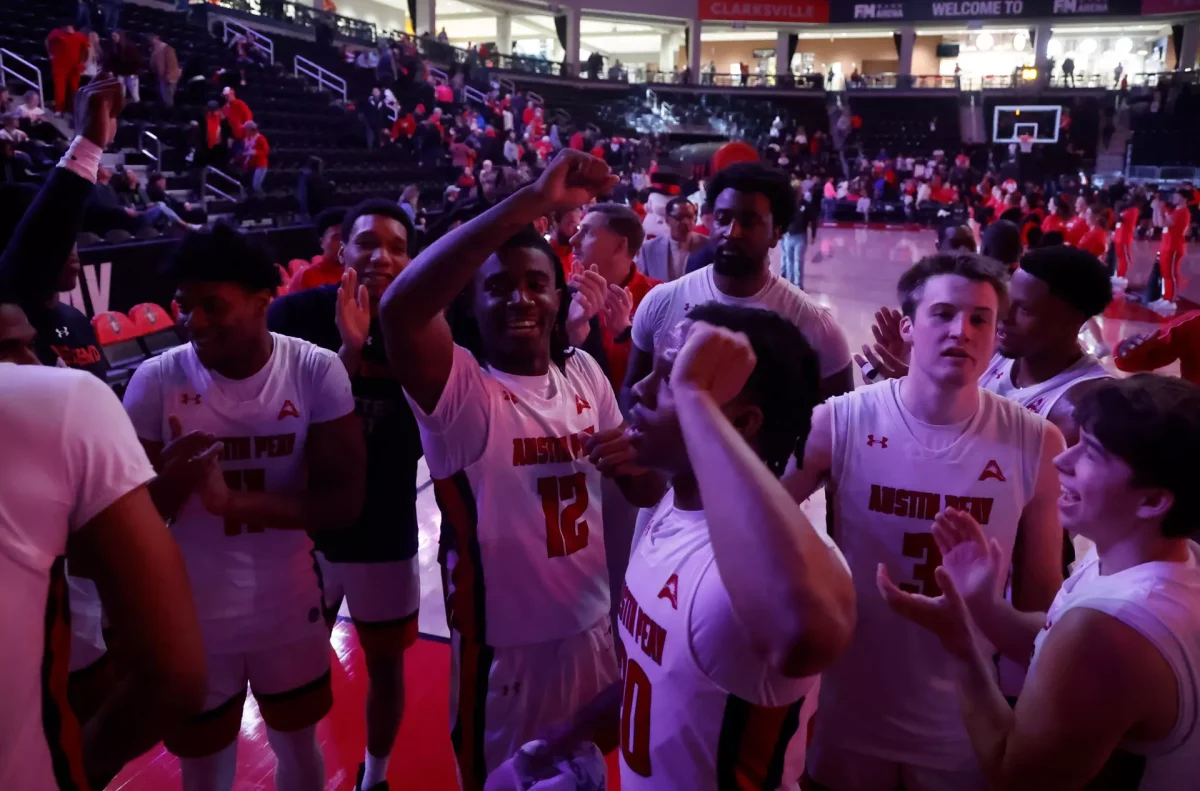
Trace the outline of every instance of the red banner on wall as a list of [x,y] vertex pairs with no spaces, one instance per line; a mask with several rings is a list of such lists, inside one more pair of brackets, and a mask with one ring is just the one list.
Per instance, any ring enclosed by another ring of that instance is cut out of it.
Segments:
[[1142,13],[1146,15],[1192,12],[1200,11],[1200,0],[1143,0],[1142,7]]
[[699,0],[698,16],[699,20],[722,20],[748,22],[790,23],[794,24],[813,23],[824,23],[829,21],[829,3],[824,0]]

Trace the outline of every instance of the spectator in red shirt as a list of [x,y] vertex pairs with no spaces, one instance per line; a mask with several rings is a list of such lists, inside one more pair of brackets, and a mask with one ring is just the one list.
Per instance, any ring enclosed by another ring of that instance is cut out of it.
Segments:
[[247,172],[252,174],[252,189],[257,194],[262,194],[262,186],[268,167],[269,144],[265,136],[260,133],[256,123],[251,120],[244,124],[243,129],[246,135],[243,141],[243,152],[242,157],[245,163],[245,168]]
[[1069,200],[1062,195],[1057,198],[1050,198],[1048,205],[1049,211],[1048,215],[1043,221],[1041,227],[1043,235],[1052,232],[1057,232],[1065,235],[1067,228],[1067,222],[1071,215]]
[[[1064,232],[1064,239],[1067,245],[1078,247],[1079,242],[1088,229],[1088,224],[1086,215],[1087,209],[1086,200],[1081,197],[1076,200],[1075,211],[1075,216],[1067,222]],[[1060,198],[1065,202],[1066,198]]]
[[89,47],[88,37],[75,29],[73,25],[68,25],[52,30],[46,39],[45,43],[50,62],[54,88],[54,110],[60,113],[68,112],[73,109],[73,102],[87,58]]
[[582,131],[577,131],[571,135],[568,145],[570,148],[582,151],[585,144],[584,135]]
[[397,141],[405,142],[411,139],[416,130],[416,122],[412,113],[407,113],[396,118],[391,131],[391,137],[394,142]]
[[1128,286],[1127,276],[1128,268],[1132,258],[1132,245],[1134,238],[1134,233],[1140,218],[1141,205],[1145,200],[1140,196],[1135,196],[1131,200],[1118,203],[1118,218],[1112,241],[1115,248],[1117,263],[1117,271],[1113,281],[1116,288],[1122,291]]
[[339,209],[326,209],[316,216],[315,228],[320,240],[322,252],[312,258],[311,263],[301,268],[292,278],[288,287],[288,294],[325,285],[339,283],[344,272],[344,266],[340,258],[341,248],[341,230],[346,211]]
[[1085,216],[1087,228],[1084,234],[1080,238],[1076,248],[1089,252],[1102,260],[1108,248],[1108,234],[1105,224],[1107,212],[1105,208],[1097,203],[1087,209]]
[[1200,384],[1200,309],[1175,318],[1151,334],[1139,334],[1126,339],[1118,345],[1114,362],[1119,370],[1130,373],[1152,371],[1166,366],[1176,361],[1180,362],[1180,377],[1196,384]]
[[1161,299],[1148,305],[1153,309],[1168,314],[1175,313],[1176,286],[1181,264],[1186,252],[1186,238],[1190,223],[1190,213],[1187,203],[1191,195],[1191,190],[1181,189],[1172,196],[1172,208],[1164,211],[1165,226],[1160,247],[1159,266],[1163,282],[1163,293]]
[[[638,271],[634,261],[644,239],[644,231],[636,213],[627,207],[612,203],[600,203],[589,207],[570,241],[580,269],[596,270],[587,274],[575,274],[574,281],[585,285],[577,286],[588,303],[588,318],[599,313],[602,337],[610,378],[616,390],[624,380],[631,349],[631,332],[633,316],[643,298],[659,282]],[[578,347],[586,337],[572,338],[572,342]],[[582,330],[586,331],[589,325],[583,321]]]
[[233,88],[227,86],[223,91],[226,102],[223,108],[224,117],[229,126],[234,142],[234,155],[241,155],[243,142],[246,135],[245,125],[253,120],[253,114],[245,102],[237,98]]

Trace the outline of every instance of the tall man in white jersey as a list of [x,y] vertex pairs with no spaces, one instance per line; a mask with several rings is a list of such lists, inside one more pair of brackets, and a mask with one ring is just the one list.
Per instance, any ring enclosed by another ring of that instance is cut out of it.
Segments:
[[850,565],[857,593],[857,629],[848,649],[823,675],[820,701],[806,766],[815,787],[840,791],[891,791],[900,784],[911,791],[969,791],[985,787],[952,691],[952,658],[935,639],[890,611],[874,594],[874,576],[885,569],[908,590],[931,593],[939,590],[933,573],[941,561],[931,531],[932,518],[944,508],[969,509],[999,543],[1006,564],[1016,555],[1012,597],[1019,610],[1047,607],[1061,579],[1061,533],[1055,508],[1059,485],[1051,461],[1064,447],[1060,431],[1032,412],[977,387],[979,373],[992,354],[996,323],[1007,297],[1002,265],[974,254],[948,253],[925,257],[902,276],[897,287],[904,311],[899,330],[913,349],[908,376],[862,388],[817,408],[802,467],[784,482],[800,502],[826,482],[832,535]]
[[[1200,388],[1178,379],[1147,374],[1098,383],[1083,394],[1075,410],[1081,441],[1055,459],[1063,491],[1057,503],[1063,526],[1095,542],[1046,612],[1016,612],[999,593],[1005,572],[1000,549],[969,514],[955,511],[938,517],[933,534],[945,557],[936,577],[944,593],[936,598],[902,591],[882,578],[879,591],[897,612],[930,630],[954,658],[957,693],[968,733],[993,791],[1078,791],[1091,788],[1172,791],[1196,787],[1200,756],[1200,549],[1193,540],[1200,517],[1196,483],[1200,476],[1200,457],[1193,453],[1171,453],[1169,449],[1200,444]],[[1012,711],[996,686],[991,658],[992,646],[1030,667],[1024,693]]]
[[[649,506],[662,496],[658,477],[625,467],[633,456],[611,386],[591,356],[569,347],[565,326],[569,303],[561,263],[529,223],[550,212],[579,207],[616,182],[603,161],[570,149],[560,153],[538,181],[433,243],[404,270],[385,293],[379,308],[387,354],[414,410],[442,514],[441,553],[452,638],[452,736],[463,788],[482,789],[487,774],[548,724],[568,718],[618,677],[611,624],[601,502],[601,473],[614,473],[630,501]],[[443,312],[462,292],[469,303],[480,348],[472,351],[457,345]]]
[[126,409],[153,464],[161,464],[165,443],[196,432],[221,447],[194,489],[151,490],[181,549],[196,598],[209,673],[205,712],[165,740],[169,750],[180,757],[184,791],[226,791],[233,787],[237,741],[248,682],[256,697],[277,762],[274,782],[281,791],[313,791],[324,787],[324,767],[314,728],[331,706],[328,638],[309,532],[347,526],[356,520],[363,504],[365,452],[346,370],[336,355],[309,342],[268,332],[265,312],[278,276],[272,261],[233,230],[221,225],[212,232],[188,235],[170,260],[165,273],[175,282],[181,320],[191,342],[142,364],[131,381],[125,397]]
[[596,732],[620,727],[621,788],[627,791],[670,789],[779,788],[787,743],[802,726],[801,709],[807,695],[815,694],[815,674],[831,662],[851,638],[854,615],[854,585],[836,549],[808,523],[778,479],[810,428],[811,409],[818,401],[818,360],[796,327],[770,311],[709,303],[692,309],[688,320],[658,348],[651,374],[635,386],[630,428],[638,462],[671,474],[672,488],[655,509],[632,552],[621,599],[619,628],[627,657],[623,679],[550,743],[550,755],[583,738],[603,742]]
[[820,359],[822,398],[849,391],[854,387],[849,350],[844,334],[827,311],[790,282],[771,273],[768,258],[771,249],[779,242],[795,211],[796,195],[785,175],[757,163],[737,163],[716,174],[707,190],[713,196],[715,227],[711,238],[716,251],[713,264],[654,288],[642,302],[634,318],[631,354],[621,394],[626,409],[632,402],[632,386],[646,377],[652,367],[655,348],[694,306],[708,302],[768,309],[785,317],[799,328]]

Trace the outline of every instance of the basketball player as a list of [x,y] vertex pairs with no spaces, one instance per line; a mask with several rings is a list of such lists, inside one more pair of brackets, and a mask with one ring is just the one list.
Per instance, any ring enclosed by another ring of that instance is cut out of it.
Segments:
[[[968,514],[949,509],[936,520],[933,533],[944,558],[935,575],[943,594],[935,598],[899,590],[880,572],[879,588],[894,610],[934,633],[956,664],[956,685],[967,730],[991,789],[1050,789],[1070,791],[1086,788],[1176,789],[1193,787],[1200,762],[1200,685],[1200,551],[1191,539],[1198,519],[1196,489],[1200,468],[1194,454],[1172,454],[1163,449],[1200,443],[1200,388],[1175,378],[1145,374],[1098,384],[1081,399],[1078,410],[1082,441],[1055,459],[1062,485],[1058,506],[1063,526],[1096,542],[1045,613],[1018,613],[997,594],[1004,572],[1000,549]],[[996,688],[990,647],[979,644],[979,634],[1017,660],[1030,663],[1026,691],[1013,712]]]
[[[1009,302],[998,324],[996,353],[979,381],[981,387],[1018,402],[1055,424],[1069,445],[1077,441],[1078,432],[1072,418],[1073,404],[1070,394],[1073,387],[1084,381],[1110,376],[1099,360],[1079,346],[1080,333],[1111,301],[1111,290],[1103,267],[1092,254],[1061,245],[1035,249],[1023,257],[1009,284]],[[863,347],[863,356],[855,359],[868,370],[893,379],[906,375],[909,350],[899,335],[900,313],[885,307],[878,310],[873,328],[877,343]]]
[[[569,348],[564,324],[569,306],[560,261],[529,225],[536,216],[581,206],[617,182],[603,161],[571,149],[560,152],[536,182],[434,242],[389,287],[379,307],[387,354],[413,408],[443,517],[441,558],[452,637],[451,707],[454,712],[452,736],[463,788],[482,789],[487,774],[548,724],[564,720],[618,677],[611,627],[601,499],[601,474],[614,472],[631,503],[650,506],[662,496],[658,477],[625,468],[632,455],[610,384],[589,354]],[[481,346],[477,357],[454,342],[443,311],[468,287]]]
[[357,411],[362,423],[367,454],[365,505],[361,515],[349,529],[321,531],[314,535],[328,622],[332,625],[345,599],[366,660],[367,676],[367,748],[358,776],[358,791],[386,791],[386,769],[404,712],[404,652],[417,640],[420,593],[416,499],[417,465],[422,453],[415,419],[386,361],[377,307],[385,289],[410,262],[409,241],[416,236],[408,214],[391,201],[368,200],[343,213],[344,228],[337,235],[346,241],[328,253],[345,265],[341,286],[325,285],[272,301],[267,320],[272,331],[302,338],[338,354],[350,376]]
[[1163,290],[1161,298],[1150,303],[1146,306],[1162,315],[1173,315],[1177,309],[1175,302],[1177,281],[1181,271],[1181,265],[1186,253],[1186,240],[1191,221],[1191,217],[1187,202],[1191,196],[1190,191],[1180,189],[1171,196],[1171,209],[1163,211],[1165,225],[1160,246],[1159,267],[1163,282]]
[[998,323],[996,353],[980,380],[980,386],[1019,403],[1055,424],[1069,446],[1078,441],[1078,429],[1073,420],[1072,389],[1083,382],[1110,376],[1099,360],[1081,348],[1078,337],[1086,321],[1102,313],[1113,297],[1107,271],[1093,254],[1064,246],[1035,249],[1025,255],[1009,284],[1009,302]]
[[[89,373],[41,366],[32,351],[33,331],[18,307],[0,304],[0,431],[7,451],[0,460],[0,573],[6,592],[0,603],[0,624],[6,641],[0,682],[0,789],[103,788],[131,760],[161,739],[164,730],[201,709],[205,677],[199,625],[180,554],[145,488],[154,474],[113,391]],[[71,634],[64,558],[70,552],[73,566],[93,579],[107,609],[112,631],[124,649],[122,677],[82,729],[67,702]]]
[[1114,292],[1124,292],[1128,285],[1127,275],[1129,266],[1133,259],[1132,248],[1135,232],[1145,200],[1139,193],[1117,203],[1118,221],[1112,239],[1117,261],[1117,271],[1111,279]]
[[233,788],[237,741],[248,682],[255,694],[276,759],[275,787],[288,790],[324,788],[324,766],[315,735],[316,722],[331,708],[328,635],[321,614],[321,596],[308,532],[351,526],[363,507],[364,449],[346,369],[334,354],[308,342],[267,331],[267,306],[280,278],[272,261],[231,228],[219,226],[211,232],[190,234],[183,240],[163,271],[176,285],[181,322],[190,341],[140,365],[126,392],[126,408],[153,464],[160,465],[165,443],[185,432],[204,432],[221,448],[194,489],[158,492],[155,500],[182,550],[199,611],[209,675],[204,711],[165,740],[168,750],[180,757],[184,791]]
[[857,629],[846,652],[823,673],[818,717],[806,764],[816,787],[838,791],[891,791],[900,784],[911,791],[971,791],[985,786],[962,723],[951,682],[952,658],[935,640],[889,611],[870,584],[879,565],[887,567],[911,591],[938,591],[933,572],[941,560],[929,528],[934,515],[947,506],[973,510],[1000,545],[1006,565],[1014,556],[1013,603],[1024,612],[1047,607],[1061,581],[1062,535],[1054,509],[1059,487],[1051,461],[1064,447],[1060,432],[1036,414],[977,386],[980,375],[994,348],[997,318],[1005,308],[1006,290],[1003,265],[974,254],[927,256],[902,275],[898,288],[903,314],[899,331],[913,346],[908,375],[844,395],[816,409],[802,467],[784,480],[799,503],[826,483],[832,534],[850,566],[857,592]]
[[826,310],[785,279],[773,275],[768,268],[768,253],[779,241],[794,213],[796,195],[785,175],[756,163],[737,163],[719,172],[711,181],[708,192],[713,201],[716,227],[711,238],[715,253],[714,263],[655,289],[645,299],[634,319],[632,352],[622,391],[622,402],[627,408],[632,403],[632,386],[646,377],[653,366],[653,352],[664,336],[681,321],[692,307],[709,302],[764,308],[779,313],[797,326],[819,356],[822,380],[821,391],[824,398],[853,389],[853,381],[849,350],[844,334]]
[[[95,182],[103,148],[112,141],[123,104],[121,83],[114,77],[103,73],[79,92],[77,128],[80,132],[38,192],[28,185],[5,185],[0,196],[0,303],[9,302],[10,311],[20,311],[35,337],[33,349],[42,364],[78,368],[104,379],[109,368],[87,315],[59,297],[77,289],[81,266],[74,239],[82,228],[86,204]],[[94,583],[68,572],[71,636],[68,695],[74,714],[84,723],[115,690],[116,677],[101,631],[103,607]]]
[[853,584],[839,555],[807,521],[778,480],[808,429],[811,409],[818,401],[819,361],[796,327],[770,311],[709,303],[692,309],[688,321],[657,350],[652,374],[635,386],[632,424],[639,461],[672,475],[672,490],[655,509],[632,554],[621,604],[620,623],[627,661],[620,703],[621,787],[625,789],[716,789],[737,785],[774,789],[780,785],[785,747],[800,725],[800,709],[818,674],[845,647],[854,628]]

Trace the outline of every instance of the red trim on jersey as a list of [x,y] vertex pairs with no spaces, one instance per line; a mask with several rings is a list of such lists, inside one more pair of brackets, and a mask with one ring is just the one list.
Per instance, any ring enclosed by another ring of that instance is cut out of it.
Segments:
[[741,791],[760,791],[778,788],[781,782],[784,758],[788,744],[798,728],[802,699],[787,707],[770,707],[755,705],[730,694],[727,701],[718,740],[717,757],[717,788]]
[[65,558],[59,557],[51,568],[45,615],[45,627],[41,674],[42,698],[42,726],[51,757],[56,784],[61,791],[86,791],[90,788],[83,766],[82,745],[79,724],[69,704],[68,694],[69,660],[71,639],[68,592],[65,570]]
[[[484,575],[478,538],[478,516],[474,495],[465,472],[461,471],[450,478],[434,481],[435,498],[442,513],[442,534],[439,561],[443,571],[444,589],[447,593],[447,620],[451,630],[479,643],[486,643],[486,624]],[[451,572],[447,569],[447,552],[452,549],[458,554],[450,581],[444,578]]]
[[459,651],[458,704],[451,736],[452,742],[459,768],[463,791],[483,791],[488,772],[484,751],[484,738],[486,730],[486,704],[488,695],[490,670],[494,659],[494,649],[465,638],[460,638]]

